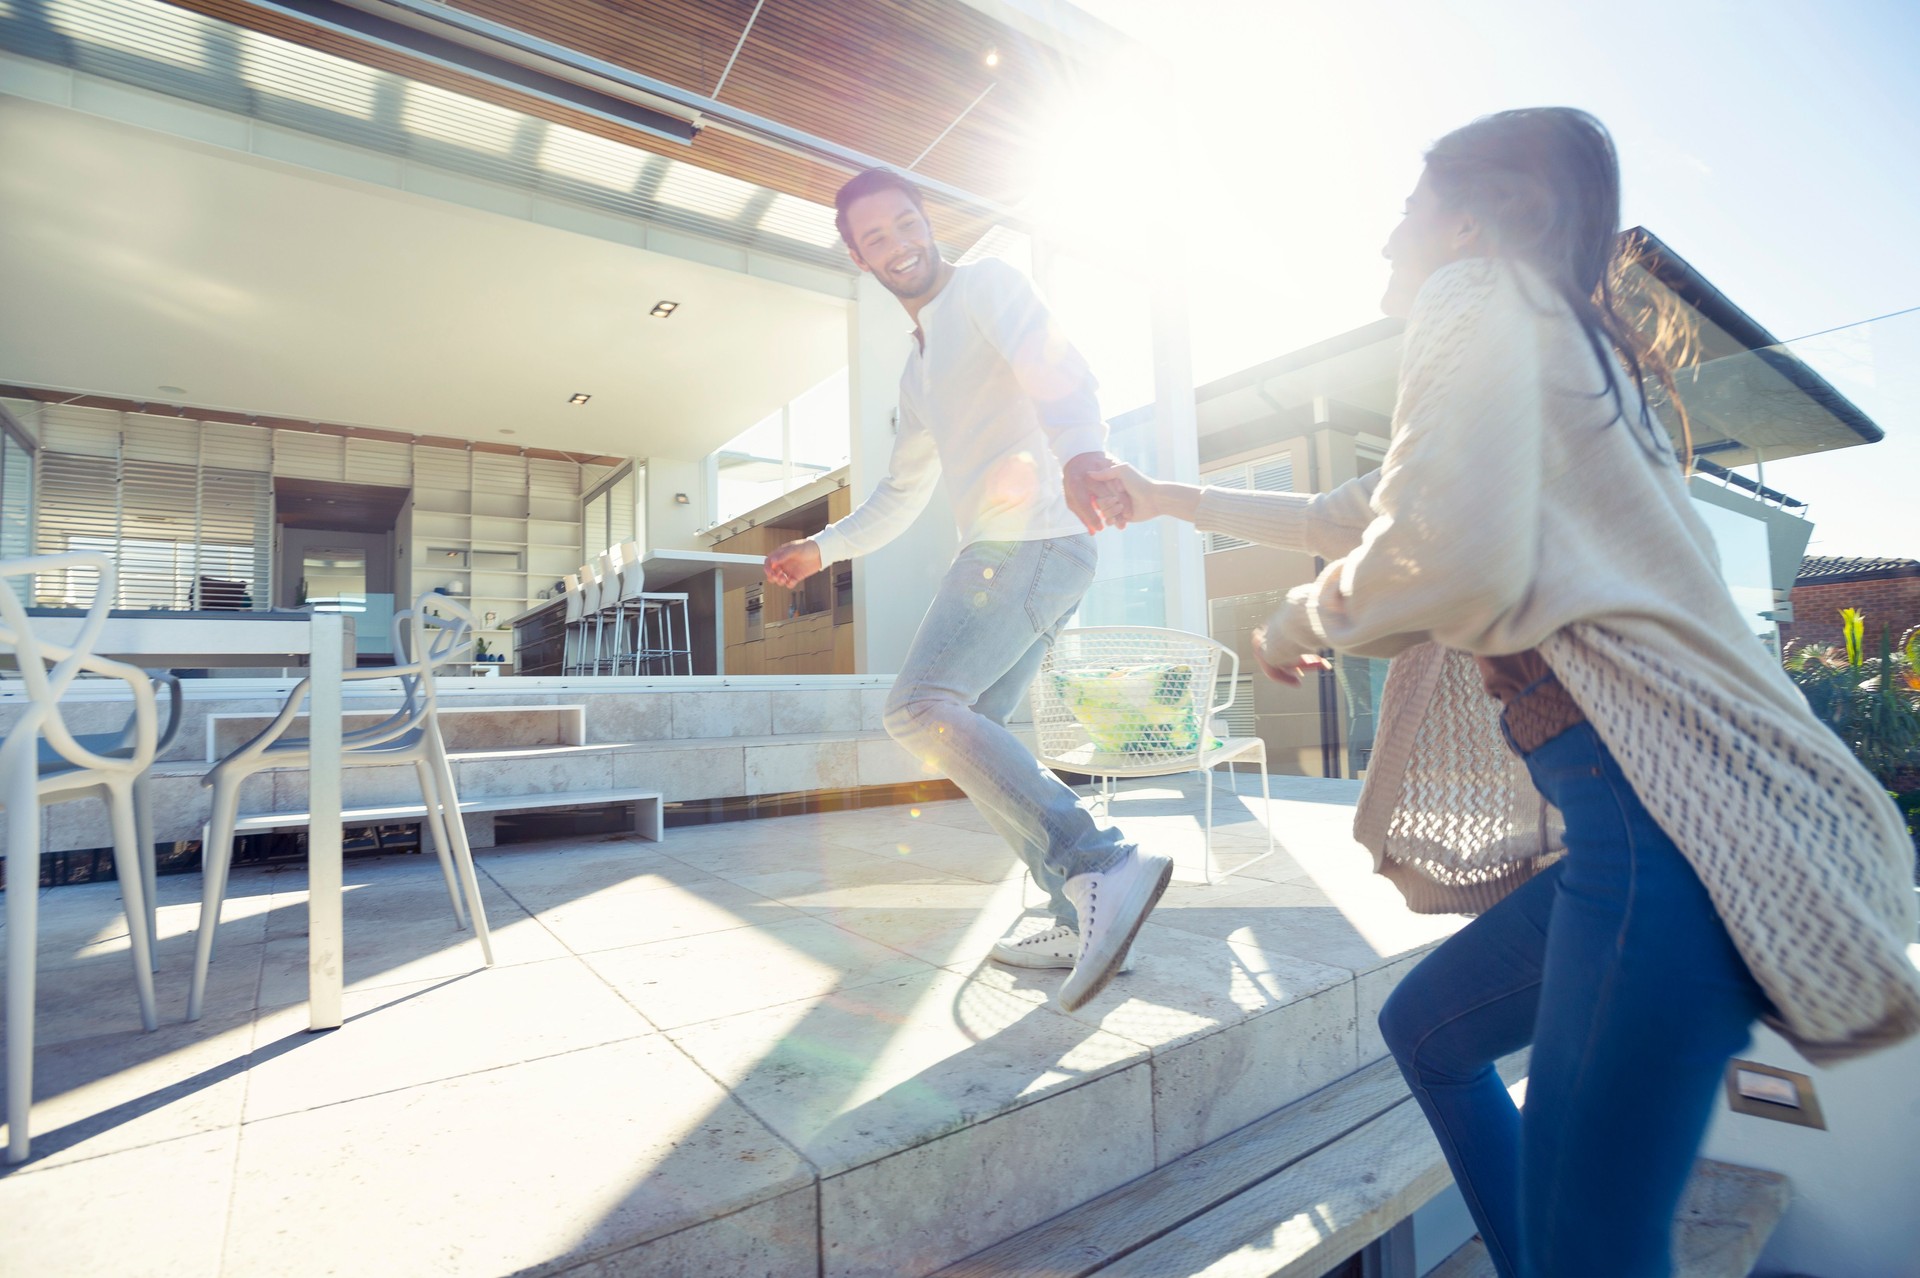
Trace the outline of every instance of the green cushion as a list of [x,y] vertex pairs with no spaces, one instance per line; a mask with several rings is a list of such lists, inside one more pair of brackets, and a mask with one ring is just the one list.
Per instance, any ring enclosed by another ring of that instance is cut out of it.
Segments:
[[1054,691],[1100,752],[1116,754],[1168,754],[1194,751],[1198,746],[1202,727],[1193,694],[1194,666],[1182,662],[1084,666],[1052,672]]

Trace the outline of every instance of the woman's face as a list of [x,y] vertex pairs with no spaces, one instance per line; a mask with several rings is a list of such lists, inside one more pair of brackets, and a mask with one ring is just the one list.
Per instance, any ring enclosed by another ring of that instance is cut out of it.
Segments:
[[1391,233],[1382,251],[1391,264],[1391,275],[1380,305],[1386,315],[1403,318],[1410,314],[1415,299],[1427,279],[1442,266],[1480,252],[1478,226],[1468,214],[1449,208],[1434,190],[1425,171],[1408,198],[1402,220]]

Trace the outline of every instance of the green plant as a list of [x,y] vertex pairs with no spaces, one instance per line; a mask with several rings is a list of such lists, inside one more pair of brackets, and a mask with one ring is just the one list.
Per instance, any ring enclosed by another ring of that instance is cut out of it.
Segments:
[[1878,656],[1867,656],[1865,619],[1857,609],[1841,611],[1843,646],[1809,644],[1790,646],[1783,660],[1790,679],[1799,687],[1816,716],[1840,736],[1868,770],[1894,795],[1920,850],[1920,626],[1907,633],[1896,648],[1889,628],[1882,627]]

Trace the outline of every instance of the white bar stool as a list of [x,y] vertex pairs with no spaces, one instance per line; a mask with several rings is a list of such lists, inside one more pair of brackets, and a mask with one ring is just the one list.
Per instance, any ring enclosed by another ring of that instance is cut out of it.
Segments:
[[[624,622],[630,609],[633,622],[633,642],[623,655],[632,659],[634,674],[639,675],[643,661],[650,669],[656,661],[664,664],[663,674],[673,675],[675,658],[682,658],[687,676],[692,674],[689,595],[682,592],[649,592],[644,589],[644,572],[636,543],[628,541],[615,549],[620,560],[617,623],[624,634]],[[678,610],[680,622],[677,635],[674,624],[674,611]],[[618,672],[619,656],[614,663]]]

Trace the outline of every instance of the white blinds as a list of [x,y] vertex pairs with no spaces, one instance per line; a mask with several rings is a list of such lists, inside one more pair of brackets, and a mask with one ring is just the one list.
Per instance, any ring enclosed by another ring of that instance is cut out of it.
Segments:
[[[1293,471],[1291,455],[1276,455],[1202,474],[1202,484],[1230,489],[1272,492],[1293,492]],[[1244,548],[1254,543],[1222,533],[1214,532],[1205,535],[1205,552],[1210,553]]]
[[[183,609],[208,606],[266,608],[270,597],[272,514],[269,431],[252,427],[206,424],[174,418],[51,407],[41,413],[38,464],[36,539],[40,554],[89,549],[110,554],[119,566],[118,607]],[[35,602],[44,606],[81,606],[88,593],[54,577],[36,581]]]
[[639,541],[636,515],[643,470],[636,467],[627,470],[617,479],[589,497],[583,504],[583,561],[590,562],[610,548],[627,541]]

